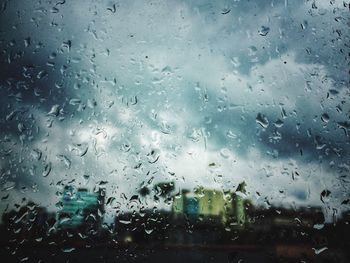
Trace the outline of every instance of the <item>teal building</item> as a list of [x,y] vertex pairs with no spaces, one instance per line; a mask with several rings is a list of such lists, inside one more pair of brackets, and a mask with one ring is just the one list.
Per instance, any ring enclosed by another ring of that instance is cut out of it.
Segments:
[[62,203],[62,207],[58,214],[58,223],[60,228],[75,228],[83,226],[93,226],[97,227],[101,222],[104,211],[104,190],[101,189],[97,192],[90,192],[86,189],[82,188],[76,189],[71,186],[67,186],[64,190],[61,202]]

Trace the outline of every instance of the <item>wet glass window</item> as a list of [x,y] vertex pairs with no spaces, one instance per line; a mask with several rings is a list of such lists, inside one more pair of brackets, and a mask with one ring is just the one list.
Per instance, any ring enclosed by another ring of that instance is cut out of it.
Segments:
[[350,148],[349,1],[333,0],[272,0],[168,1],[36,0],[30,1],[0,0],[0,257],[2,262],[244,262],[350,262]]

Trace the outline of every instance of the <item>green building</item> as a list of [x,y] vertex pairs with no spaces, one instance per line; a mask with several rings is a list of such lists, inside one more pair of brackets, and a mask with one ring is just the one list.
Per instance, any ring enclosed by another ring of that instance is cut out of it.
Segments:
[[252,204],[250,200],[245,197],[246,191],[245,186],[246,188],[246,184],[247,183],[243,182],[238,185],[238,186],[235,192],[231,194],[231,205],[227,211],[228,215],[228,223],[232,226],[240,227],[244,227],[248,222],[249,224],[249,219],[247,215],[249,211],[248,211],[252,206]]
[[226,201],[222,192],[217,190],[207,189],[200,187],[195,190],[194,192],[184,191],[179,195],[174,197],[173,205],[172,206],[172,210],[175,216],[179,216],[186,215],[191,218],[196,218],[200,217],[207,218],[216,218],[225,223],[226,218],[225,215],[226,215],[225,210]]
[[207,217],[214,217],[218,218],[223,222],[227,221],[226,220],[226,206],[227,200],[226,200],[222,191],[211,189],[206,189],[202,187],[199,188],[195,190],[196,195],[197,193],[198,198],[199,206],[198,204],[199,212],[198,210],[200,216]]
[[177,218],[185,215],[191,218],[210,218],[219,220],[221,223],[240,228],[245,226],[249,222],[247,213],[252,204],[245,196],[246,191],[245,189],[246,185],[244,181],[237,187],[236,191],[226,196],[222,191],[213,189],[208,189],[200,187],[191,192],[184,190],[178,195],[174,197],[172,208],[173,213]]

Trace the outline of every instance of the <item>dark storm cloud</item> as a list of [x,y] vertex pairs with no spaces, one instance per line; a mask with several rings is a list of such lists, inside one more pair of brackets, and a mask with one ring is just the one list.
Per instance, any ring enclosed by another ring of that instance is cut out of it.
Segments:
[[[15,182],[15,189],[27,188],[37,184],[42,189],[48,186],[37,177],[44,173],[50,163],[45,152],[34,147],[35,143],[41,140],[45,140],[46,134],[42,134],[41,127],[44,123],[49,126],[51,122],[63,122],[63,112],[71,111],[68,103],[72,89],[66,87],[76,69],[72,70],[70,53],[73,48],[71,41],[65,36],[57,36],[54,28],[45,14],[45,8],[37,4],[20,4],[16,1],[8,1],[0,17],[0,47],[1,51],[0,58],[0,113],[2,156],[1,170],[3,183],[10,182]],[[59,105],[56,112],[52,112],[48,115],[55,105]],[[43,112],[41,117],[37,112]]]
[[[205,4],[193,3],[192,9],[200,13],[213,23],[220,19],[220,8],[225,8],[230,10],[228,22],[235,23],[237,16],[243,17],[239,27],[245,29],[252,29],[252,33],[257,35],[261,23],[260,17],[264,16],[268,18],[263,25],[270,28],[263,41],[256,46],[251,46],[244,52],[238,49],[235,42],[227,49],[232,51],[227,54],[234,56],[238,52],[241,63],[239,70],[244,73],[254,65],[265,64],[270,58],[277,58],[286,53],[294,52],[296,61],[302,63],[315,63],[324,66],[327,71],[327,78],[333,80],[333,88],[342,90],[349,80],[349,76],[346,70],[348,57],[346,56],[348,32],[348,27],[346,23],[346,10],[331,2],[328,10],[314,2],[297,1],[289,2],[283,1],[245,1],[232,4],[222,2],[213,4],[209,2]],[[303,154],[309,156],[305,161],[316,160],[321,156],[332,159],[338,158],[341,151],[344,157],[349,149],[347,132],[342,123],[346,125],[348,117],[344,114],[331,114],[335,117],[325,122],[321,120],[323,114],[329,115],[329,112],[335,112],[337,106],[342,107],[343,102],[348,100],[348,94],[335,96],[333,95],[339,91],[325,89],[320,99],[338,101],[338,105],[333,103],[333,108],[322,109],[322,100],[319,108],[311,109],[307,106],[307,101],[300,100],[293,111],[298,112],[294,118],[292,112],[281,128],[274,127],[273,122],[283,119],[280,107],[259,109],[258,107],[246,114],[229,111],[218,113],[213,105],[209,106],[209,112],[217,112],[211,116],[212,122],[206,126],[214,135],[220,136],[221,145],[228,144],[227,136],[214,128],[216,123],[222,130],[229,130],[230,125],[239,126],[246,132],[242,135],[246,144],[259,144],[263,152],[277,149],[280,157],[289,157]],[[269,129],[260,132],[260,136],[256,136],[258,125],[254,122],[258,113],[265,114],[270,121]],[[224,37],[221,30],[210,37],[219,39]],[[224,23],[222,27],[228,33],[230,23]],[[233,32],[244,37],[241,30],[232,28]],[[258,62],[250,62],[252,57],[259,58]],[[254,37],[244,42],[253,43]],[[308,116],[303,118],[305,109]],[[217,40],[219,49],[222,44]],[[211,98],[216,96],[212,94],[207,95]],[[305,85],[312,81],[305,80]],[[285,90],[287,97],[288,91],[287,87]],[[279,139],[270,139],[275,136]],[[241,121],[244,116],[246,121]],[[227,124],[227,129],[222,129]],[[307,110],[311,110],[312,114]]]
[[[243,1],[233,2],[221,1],[213,3],[210,1],[202,3],[194,2],[190,5],[194,13],[198,12],[211,23],[217,23],[219,29],[209,37],[209,42],[216,42],[217,47],[229,58],[236,57],[240,60],[239,70],[247,75],[253,65],[266,63],[269,59],[280,57],[282,53],[295,52],[297,61],[304,63],[319,63],[326,66],[330,77],[334,79],[337,88],[341,88],[349,82],[349,76],[346,68],[349,62],[347,54],[349,49],[349,31],[346,4],[338,2],[308,1],[299,0],[295,1],[268,1]],[[258,33],[262,27],[268,28],[266,35],[262,36]],[[230,10],[229,14],[222,15],[222,9]],[[245,40],[240,42],[230,41],[237,38]]]

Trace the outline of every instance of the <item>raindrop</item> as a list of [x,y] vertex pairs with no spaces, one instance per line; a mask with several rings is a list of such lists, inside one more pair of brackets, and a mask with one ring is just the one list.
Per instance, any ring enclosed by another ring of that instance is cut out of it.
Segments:
[[92,109],[93,108],[97,105],[97,101],[96,103],[95,99],[88,99],[87,102],[87,106]]
[[74,152],[75,155],[82,157],[87,154],[89,147],[90,146],[86,143],[76,143],[78,144],[70,145],[69,146],[69,150],[70,152]]
[[63,42],[61,46],[63,48],[68,49],[66,50],[70,51],[72,44],[71,40],[66,40],[68,41]]
[[66,2],[66,0],[59,0],[58,2],[57,0],[56,6],[60,5],[64,5]]
[[46,71],[44,70],[40,71],[37,75],[37,79],[41,79],[48,75]]
[[71,161],[64,155],[57,155],[57,157],[60,161],[64,163],[67,169],[70,169],[71,165]]
[[322,148],[326,147],[326,143],[323,142],[321,137],[319,136],[315,136],[315,139],[314,140],[316,145],[316,149],[319,150],[324,149]]
[[230,153],[229,149],[225,148],[224,148],[220,150],[220,156],[224,158],[224,159],[228,159],[230,157]]
[[270,28],[265,26],[261,26],[261,29],[259,31],[259,35],[264,36],[265,36],[269,33],[270,29]]
[[348,136],[348,132],[350,128],[350,122],[337,122],[337,124],[339,128],[344,130],[346,136]]
[[116,13],[116,4],[113,4],[112,7],[108,7],[107,10],[113,13]]
[[58,13],[59,11],[60,10],[56,7],[52,7],[50,10],[51,13]]
[[324,123],[328,123],[330,118],[328,114],[327,113],[323,113],[325,114],[322,114],[321,119]]
[[321,247],[323,248],[315,249],[317,248],[312,248],[314,251],[316,255],[317,255],[323,252],[329,248],[327,247]]
[[126,225],[131,224],[131,221],[129,220],[124,220],[120,219],[119,222],[120,223]]
[[3,185],[1,190],[4,191],[8,191],[14,189],[16,185],[16,183],[12,181],[7,181],[7,183],[6,181],[4,185]]
[[18,130],[21,134],[25,129],[25,127],[23,123],[19,123],[18,126]]
[[65,253],[69,253],[75,251],[73,250],[77,250],[73,247],[69,248],[64,248],[61,250]]
[[109,197],[106,203],[106,205],[113,205],[114,200],[115,202],[115,197]]
[[54,116],[58,116],[60,108],[60,106],[56,104],[57,105],[53,105],[48,113],[48,115]]
[[266,116],[260,113],[259,112],[256,118],[256,122],[264,128],[266,129],[268,127],[269,123],[269,122]]
[[275,122],[274,123],[275,127],[280,128],[283,126],[284,122],[281,120],[279,119]]
[[327,202],[327,198],[330,196],[331,192],[328,190],[326,189],[322,191],[320,195],[320,199],[324,204],[326,200]]
[[26,48],[30,46],[31,42],[31,38],[29,37],[28,37],[24,39],[24,45]]
[[306,20],[305,20],[301,23],[301,27],[303,31],[304,30],[307,29],[308,25],[308,21]]
[[231,9],[227,8],[223,8],[225,9],[222,9],[221,14],[225,15],[229,13],[230,13]]
[[6,118],[6,121],[9,121],[13,119],[17,113],[18,111],[15,110],[11,112],[6,116],[5,120]]
[[46,164],[45,164],[43,173],[42,174],[43,177],[46,177],[50,174],[51,170],[51,164],[50,162]]
[[340,92],[338,90],[334,89],[330,89],[329,92],[331,95],[336,95]]
[[1,196],[1,200],[7,200],[10,195],[8,194],[2,197]]
[[76,99],[71,99],[69,102],[70,105],[79,105],[81,102],[81,100],[79,99],[74,98]]
[[32,157],[36,160],[40,160],[42,155],[42,152],[38,149],[33,149],[31,153]]
[[149,235],[150,234],[155,230],[153,229],[145,229],[145,233]]

